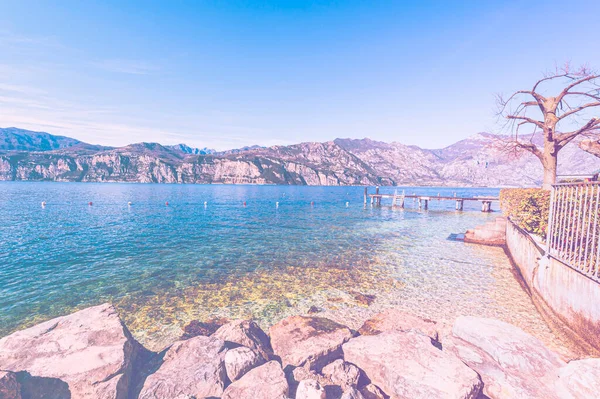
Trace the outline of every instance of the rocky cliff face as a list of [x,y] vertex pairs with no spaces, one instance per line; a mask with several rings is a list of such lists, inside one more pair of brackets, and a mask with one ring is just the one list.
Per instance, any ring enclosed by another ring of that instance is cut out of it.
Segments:
[[[303,143],[287,146],[253,147],[217,153],[203,153],[182,145],[166,147],[155,143],[142,143],[116,148],[89,145],[73,139],[19,130],[20,140],[29,143],[24,150],[13,144],[0,146],[0,180],[32,180],[106,182],[260,184],[320,185],[449,185],[469,186],[540,185],[542,177],[542,168],[535,156],[527,154],[517,157],[509,156],[503,149],[498,136],[481,133],[440,150],[429,150],[397,143],[387,143],[364,139],[360,140],[342,139],[321,143]],[[589,173],[600,168],[600,159],[578,148],[579,142],[575,142],[562,149],[559,160],[559,172],[564,174]],[[17,139],[0,129],[0,144],[3,134],[12,142]]]

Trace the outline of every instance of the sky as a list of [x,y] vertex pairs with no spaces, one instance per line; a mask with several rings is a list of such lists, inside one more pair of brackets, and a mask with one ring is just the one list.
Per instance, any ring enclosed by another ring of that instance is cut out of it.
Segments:
[[283,145],[307,141],[327,141],[338,137],[364,138],[439,149],[481,131],[496,132],[501,128],[495,115],[495,95],[529,87],[546,72],[568,61],[575,65],[585,64],[600,69],[600,47],[596,17],[600,12],[600,1],[494,1],[354,1],[228,1],[60,1],[0,0],[0,127],[17,127],[69,136],[89,143],[118,146],[141,141],[207,147],[221,150],[251,145]]

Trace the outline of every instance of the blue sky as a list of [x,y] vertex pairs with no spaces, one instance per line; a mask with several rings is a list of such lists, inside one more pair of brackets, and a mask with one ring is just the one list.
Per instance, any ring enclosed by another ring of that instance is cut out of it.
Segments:
[[116,145],[145,141],[225,149],[254,144],[268,145],[330,140],[338,137],[369,138],[437,149],[480,131],[499,131],[494,114],[494,94],[528,88],[543,72],[567,61],[576,64],[586,63],[600,69],[600,44],[596,21],[600,11],[600,1],[310,1],[70,1],[0,1],[0,127],[14,126],[70,136],[92,143]]

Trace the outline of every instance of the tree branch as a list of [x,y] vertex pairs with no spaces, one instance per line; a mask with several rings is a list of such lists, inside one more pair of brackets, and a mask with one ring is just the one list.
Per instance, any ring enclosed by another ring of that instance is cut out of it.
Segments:
[[600,119],[596,118],[592,118],[582,127],[572,132],[558,134],[555,136],[556,138],[558,148],[561,149],[576,137],[579,135],[587,133],[592,131],[596,129],[596,127],[600,126]]

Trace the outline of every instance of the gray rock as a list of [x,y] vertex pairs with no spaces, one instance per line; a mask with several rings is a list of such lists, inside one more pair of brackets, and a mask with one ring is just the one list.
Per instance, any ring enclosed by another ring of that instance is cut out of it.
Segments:
[[228,342],[230,342],[247,347],[254,350],[266,360],[271,360],[273,353],[269,338],[265,332],[253,321],[249,320],[238,320],[226,324],[219,328],[213,335],[214,336]]
[[328,319],[316,317],[292,316],[281,321],[270,328],[271,343],[276,355],[280,356],[284,367],[289,365],[296,366],[301,366],[306,363],[310,369],[319,369],[331,361],[342,357],[341,345],[352,337],[352,332],[346,327]]
[[229,350],[225,355],[225,366],[228,378],[232,382],[237,380],[250,370],[264,363],[264,359],[258,354],[249,348],[245,347],[240,347]]
[[227,350],[225,342],[215,337],[198,336],[187,340],[177,342],[171,346],[165,355],[162,364],[155,373],[148,376],[139,395],[139,399],[168,399],[189,396],[198,398],[222,396],[227,376],[224,361]]
[[17,381],[16,374],[10,372],[4,371],[0,371],[0,399],[21,399],[20,389],[20,385]]
[[360,389],[360,393],[363,395],[364,399],[387,399],[385,395],[381,390],[380,388],[372,384],[369,384],[364,387]]
[[354,387],[350,387],[344,391],[340,399],[366,399],[360,391]]
[[312,379],[308,379],[300,382],[297,388],[295,399],[326,399],[326,393],[324,388],[320,385],[318,381]]
[[413,314],[398,309],[390,308],[374,316],[365,322],[358,331],[360,335],[376,335],[383,332],[392,331],[399,331],[418,330],[436,340],[438,340],[438,323],[431,320],[421,318]]
[[267,363],[251,370],[239,379],[227,387],[222,396],[223,399],[288,399],[289,387],[285,375],[281,366],[277,361],[271,361]]
[[76,312],[70,315],[56,318],[0,339],[0,370],[26,372],[21,383],[23,390],[35,389],[46,386],[48,391],[59,392],[68,392],[74,398],[97,398],[124,399],[128,397],[134,365],[139,357],[146,352],[141,345],[134,340],[128,330],[121,322],[115,309],[107,303]]
[[561,399],[566,398],[572,399],[581,398],[593,398],[600,397],[600,358],[587,359],[572,361],[565,366],[559,369],[559,379],[557,382],[557,390]]
[[355,366],[340,359],[338,359],[324,367],[321,372],[322,375],[329,379],[332,383],[340,386],[344,389],[358,385],[360,377],[360,370]]
[[453,326],[453,336],[446,338],[443,342],[444,351],[454,353],[466,364],[479,373],[484,383],[484,394],[493,399],[506,398],[541,398],[550,399],[559,397],[555,391],[555,383],[558,378],[558,369],[566,365],[557,355],[546,348],[540,341],[516,327],[498,320],[472,317],[458,317]]
[[393,399],[408,398],[415,399],[424,398],[442,398],[475,399],[481,391],[482,383],[478,375],[453,355],[442,351],[432,345],[431,338],[415,331],[407,332],[387,332],[372,336],[362,336],[352,339],[343,345],[344,358],[359,367],[375,385],[379,387]]

